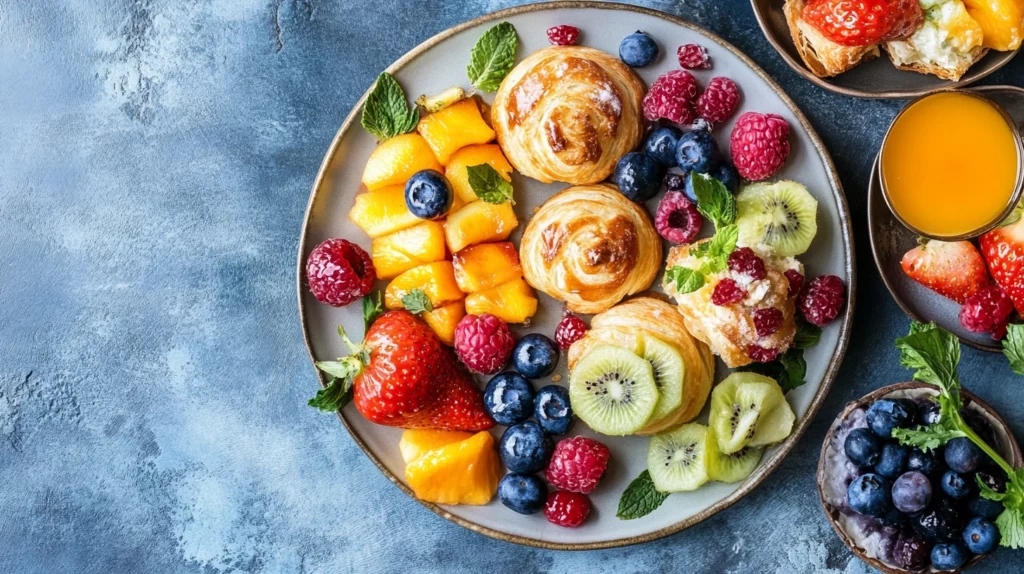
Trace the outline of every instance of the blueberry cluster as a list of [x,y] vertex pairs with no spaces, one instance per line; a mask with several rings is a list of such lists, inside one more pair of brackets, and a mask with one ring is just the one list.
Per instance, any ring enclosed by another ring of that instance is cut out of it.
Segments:
[[[893,429],[933,424],[939,420],[940,412],[932,400],[882,399],[871,404],[866,413],[867,427],[851,430],[844,441],[844,454],[859,470],[859,476],[848,486],[846,502],[852,511],[873,518],[883,532],[883,559],[902,568],[916,570],[931,566],[938,570],[957,570],[973,556],[993,551],[1000,542],[999,531],[992,521],[1002,510],[1002,504],[979,496],[977,482],[981,480],[996,491],[1005,491],[1006,481],[1001,472],[976,445],[966,438],[956,438],[939,448],[928,452],[903,446],[891,438]],[[987,442],[991,445],[994,434],[986,419],[966,411],[963,419]]]

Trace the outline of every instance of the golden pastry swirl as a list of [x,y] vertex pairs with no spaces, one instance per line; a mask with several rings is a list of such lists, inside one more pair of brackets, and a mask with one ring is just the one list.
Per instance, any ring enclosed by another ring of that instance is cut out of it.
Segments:
[[616,57],[592,48],[573,46],[553,46],[536,52],[517,65],[502,82],[492,105],[492,122],[500,145],[508,159],[519,172],[542,182],[562,181],[577,185],[595,183],[606,179],[624,154],[636,148],[642,137],[641,101],[644,94],[644,85],[632,70]]
[[648,288],[655,278],[661,265],[662,249],[660,239],[644,209],[626,198],[611,184],[570,187],[553,196],[543,204],[530,220],[521,240],[520,259],[526,281],[535,288],[567,303],[569,309],[578,313],[592,314],[607,310],[625,297]]

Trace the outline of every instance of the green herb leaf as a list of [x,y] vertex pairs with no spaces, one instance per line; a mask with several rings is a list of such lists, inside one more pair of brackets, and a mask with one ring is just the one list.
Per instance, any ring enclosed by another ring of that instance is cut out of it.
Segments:
[[336,378],[343,378],[351,376],[354,372],[358,372],[358,368],[354,366],[351,362],[345,361],[325,361],[315,363],[316,368]]
[[468,183],[478,198],[485,202],[493,204],[501,204],[512,200],[513,194],[513,188],[510,182],[506,181],[491,165],[485,163],[480,165],[467,167]]
[[697,201],[697,210],[714,224],[717,230],[724,225],[728,225],[734,223],[737,213],[735,198],[722,183],[708,175],[691,172],[690,179]]
[[680,266],[674,266],[666,270],[666,283],[676,283],[676,291],[680,294],[685,294],[693,292],[703,287],[705,283],[705,276],[698,271]]
[[363,297],[362,302],[362,311],[364,323],[364,334],[370,327],[384,311],[381,298],[381,292],[377,291]]
[[668,497],[668,493],[661,492],[656,489],[648,471],[644,470],[638,477],[631,482],[620,498],[616,516],[624,520],[635,519],[646,515],[657,509],[664,501]]
[[781,375],[776,379],[785,394],[786,393],[805,384],[805,380],[807,367],[803,354],[803,350],[798,348],[792,348],[780,357],[779,361],[783,368]]
[[314,398],[308,401],[308,405],[324,411],[331,412],[337,411],[343,408],[352,400],[353,394],[352,377],[346,377],[344,378],[332,378],[327,386],[318,391]]
[[995,523],[999,530],[1001,538],[1000,546],[1016,549],[1024,547],[1024,514],[1020,509],[1006,507],[1002,513],[996,518]]
[[422,289],[415,288],[401,298],[402,303],[404,308],[413,314],[417,314],[425,312],[429,312],[433,310],[432,304],[429,298]]
[[793,346],[798,349],[806,349],[815,346],[819,341],[822,330],[818,327],[805,321],[799,320],[797,323],[797,330],[793,342]]
[[963,432],[947,427],[940,422],[929,426],[920,426],[915,429],[897,428],[892,430],[892,436],[905,446],[913,446],[925,451],[931,451],[943,445],[954,438],[966,436]]
[[[952,391],[961,389],[956,369],[960,360],[960,345],[956,337],[945,330],[923,325],[912,325],[910,335],[896,340],[897,347],[901,352],[900,364],[915,370],[914,379],[938,386],[943,395],[950,395]],[[956,393],[957,403],[960,395]]]
[[1010,324],[1007,328],[1007,333],[1002,342],[1003,349],[1003,353],[1008,360],[1011,368],[1016,375],[1024,375],[1024,324]]
[[382,72],[378,78],[364,105],[361,120],[362,126],[381,141],[412,131],[417,126],[419,119],[418,109],[409,106],[404,92],[396,80],[386,72]]
[[986,499],[996,501],[1001,501],[1008,496],[1006,493],[1001,493],[996,491],[990,487],[976,474],[975,476],[976,482],[979,486],[980,496]]
[[471,83],[481,90],[488,92],[493,92],[497,90],[501,82],[514,66],[515,56],[518,40],[514,26],[507,22],[502,22],[490,28],[478,39],[471,52],[471,60],[467,70],[468,77]]

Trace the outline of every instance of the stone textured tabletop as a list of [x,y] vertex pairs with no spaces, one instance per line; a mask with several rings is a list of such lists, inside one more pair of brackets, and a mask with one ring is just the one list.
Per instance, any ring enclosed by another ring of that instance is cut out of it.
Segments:
[[[683,533],[636,547],[578,553],[543,551],[492,540],[445,521],[402,494],[366,458],[335,419],[304,405],[317,383],[305,352],[295,304],[295,257],[300,223],[316,169],[338,126],[380,70],[425,39],[464,20],[520,2],[476,0],[77,0],[0,2],[0,572],[570,572],[865,572],[826,525],[813,481],[818,449],[830,421],[846,402],[876,387],[906,379],[891,341],[907,329],[907,320],[885,290],[870,258],[864,194],[873,155],[900,102],[859,100],[827,93],[792,73],[762,37],[746,0],[647,1],[642,3],[707,26],[746,52],[784,86],[814,123],[835,159],[853,212],[860,282],[853,340],[837,382],[808,434],[775,474],[732,508]],[[1020,436],[1024,435],[1024,380],[1014,379],[1002,358],[965,348],[962,369],[969,387],[999,409]],[[1022,555],[1002,550],[975,572],[1020,572]],[[1024,60],[1019,59],[987,81],[1004,84],[1024,75]]]

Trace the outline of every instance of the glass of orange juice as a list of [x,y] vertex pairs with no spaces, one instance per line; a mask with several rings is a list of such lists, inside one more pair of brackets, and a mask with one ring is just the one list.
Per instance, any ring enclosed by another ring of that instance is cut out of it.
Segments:
[[894,119],[883,141],[880,157],[881,186],[885,200],[893,214],[909,229],[928,238],[951,241],[973,238],[992,229],[1008,216],[1020,199],[1024,185],[1024,149],[1018,129],[1011,117],[996,103],[972,91],[948,90],[925,95],[908,104]]

